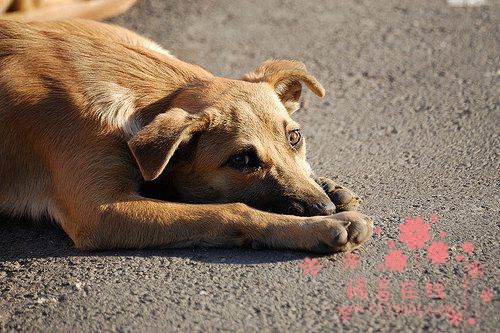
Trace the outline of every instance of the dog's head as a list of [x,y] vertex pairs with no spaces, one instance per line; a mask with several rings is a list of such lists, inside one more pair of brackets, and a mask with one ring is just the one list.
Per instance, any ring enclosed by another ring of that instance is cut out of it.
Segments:
[[319,185],[313,180],[310,167],[306,160],[306,144],[299,125],[290,117],[300,106],[299,98],[304,84],[320,97],[324,97],[324,88],[306,69],[302,63],[294,61],[266,61],[253,72],[246,75],[240,80],[218,78],[192,83],[181,89],[171,101],[169,110],[160,114],[127,142],[145,179],[154,180],[162,174],[166,175],[181,201],[195,203],[215,203],[242,202],[262,210],[298,215],[320,215],[333,213],[335,207]]

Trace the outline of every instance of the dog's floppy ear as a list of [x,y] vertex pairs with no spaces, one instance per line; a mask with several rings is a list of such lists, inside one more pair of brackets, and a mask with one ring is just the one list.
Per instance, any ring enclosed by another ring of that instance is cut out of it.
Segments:
[[209,127],[211,120],[211,112],[207,111],[200,115],[193,115],[180,108],[171,108],[167,112],[157,115],[152,122],[147,125],[137,133],[128,141],[128,145],[136,161],[145,180],[154,180],[162,173],[171,158],[180,144],[189,140],[193,134],[204,130]]
[[267,60],[260,65],[256,70],[243,76],[242,80],[253,82],[266,82],[270,84],[278,95],[290,114],[299,109],[300,105],[299,99],[301,95],[302,87],[301,83],[305,83],[317,96],[324,97],[325,90],[315,77],[310,74],[302,62],[291,60]]

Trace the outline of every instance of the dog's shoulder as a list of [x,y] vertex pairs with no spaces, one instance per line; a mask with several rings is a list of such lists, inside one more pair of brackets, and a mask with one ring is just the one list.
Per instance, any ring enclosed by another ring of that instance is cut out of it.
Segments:
[[56,22],[20,23],[9,21],[0,21],[0,75],[3,79],[0,84],[19,100],[39,100],[51,92],[50,96],[70,96],[70,100],[79,104],[79,112],[96,119],[108,128],[118,128],[129,134],[137,132],[139,124],[130,121],[132,115],[137,109],[145,107],[167,96],[190,81],[211,78],[212,74],[197,66],[182,61],[156,49],[157,44],[124,28],[97,22],[81,20]]

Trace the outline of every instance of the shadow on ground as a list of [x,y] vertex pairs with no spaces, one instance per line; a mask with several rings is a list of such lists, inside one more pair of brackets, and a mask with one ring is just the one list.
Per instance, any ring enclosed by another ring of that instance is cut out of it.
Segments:
[[183,258],[206,263],[220,263],[250,265],[265,263],[275,263],[301,259],[310,254],[303,252],[241,249],[217,248],[200,248],[168,249],[160,250],[154,249],[132,250],[96,251],[77,251],[68,237],[61,228],[47,221],[42,221],[35,224],[28,220],[13,220],[0,216],[0,263],[10,261],[38,258],[77,257],[132,257],[172,257]]

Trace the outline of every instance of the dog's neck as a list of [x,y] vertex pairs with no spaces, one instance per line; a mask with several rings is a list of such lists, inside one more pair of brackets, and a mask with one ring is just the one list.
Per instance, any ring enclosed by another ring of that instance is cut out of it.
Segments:
[[[164,55],[141,47],[123,46],[113,50],[115,54],[105,54],[104,56],[113,60],[104,62],[99,68],[98,72],[87,71],[83,76],[88,81],[92,82],[92,91],[85,91],[92,104],[92,108],[103,123],[112,128],[120,128],[128,137],[134,134],[141,128],[149,123],[159,114],[168,110],[172,101],[179,92],[191,83],[209,80],[213,75],[200,67],[186,63],[174,57]],[[126,57],[129,61],[123,62],[119,61],[120,57]],[[104,51],[110,51],[104,47]]]

